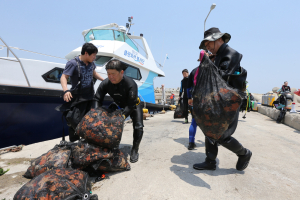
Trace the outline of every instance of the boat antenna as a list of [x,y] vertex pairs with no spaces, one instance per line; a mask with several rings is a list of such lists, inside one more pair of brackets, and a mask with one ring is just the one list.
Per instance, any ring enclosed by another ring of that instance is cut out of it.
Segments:
[[133,16],[129,17],[128,18],[128,22],[130,23],[126,23],[126,28],[129,29],[125,32],[128,33],[129,33],[131,26],[135,24],[133,22],[132,24],[133,18]]

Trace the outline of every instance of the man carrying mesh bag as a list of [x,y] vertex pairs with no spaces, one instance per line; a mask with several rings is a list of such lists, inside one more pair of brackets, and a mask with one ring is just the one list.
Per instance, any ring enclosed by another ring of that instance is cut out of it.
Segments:
[[212,54],[209,59],[207,55],[202,58],[197,77],[197,81],[193,93],[193,113],[197,124],[206,136],[205,140],[206,154],[205,162],[194,164],[194,169],[201,170],[216,170],[216,159],[218,151],[218,144],[219,144],[236,154],[239,157],[236,165],[236,169],[242,171],[247,167],[252,155],[251,151],[243,147],[236,139],[231,136],[235,131],[238,123],[239,109],[242,99],[240,95],[245,88],[245,82],[247,74],[246,70],[240,67],[240,62],[243,56],[227,45],[231,37],[228,33],[221,33],[218,28],[211,28],[204,32],[204,38],[201,43],[199,48],[210,51]]
[[96,107],[102,106],[104,99],[105,95],[108,94],[112,97],[113,101],[118,105],[118,107],[123,109],[122,113],[121,113],[125,120],[129,116],[131,117],[133,124],[133,143],[130,156],[130,162],[133,163],[137,162],[139,158],[139,154],[138,152],[140,143],[142,139],[143,135],[143,116],[142,105],[138,103],[141,101],[138,97],[138,89],[137,85],[133,79],[125,75],[124,72],[127,66],[120,61],[116,59],[112,59],[107,63],[105,67],[107,72],[108,78],[103,81],[99,86],[95,95]]

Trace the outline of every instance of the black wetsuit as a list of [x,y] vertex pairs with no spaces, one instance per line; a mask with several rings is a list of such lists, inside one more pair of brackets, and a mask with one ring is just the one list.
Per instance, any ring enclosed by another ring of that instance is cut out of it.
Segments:
[[291,91],[290,86],[287,86],[283,85],[281,89],[283,93],[284,92],[289,91],[290,92]]
[[134,80],[124,75],[123,74],[123,79],[117,84],[112,84],[107,77],[99,86],[95,95],[95,98],[98,103],[97,107],[98,106],[102,106],[103,101],[106,94],[108,94],[112,97],[114,101],[119,107],[124,109],[123,113],[126,119],[129,115],[131,117],[133,124],[133,148],[137,153],[143,134],[143,110],[142,105],[137,105],[138,90],[137,85]]
[[[218,143],[238,155],[245,155],[246,150],[236,139],[230,136],[235,132],[238,122],[239,112],[237,111],[233,121],[220,139],[216,142],[211,141],[207,136],[205,140],[206,154],[208,160],[215,161],[218,153]],[[223,79],[227,81],[229,76],[239,69],[242,55],[233,49],[228,46],[225,42],[219,49],[216,55],[215,60],[215,65],[220,69],[220,73]]]
[[[181,83],[181,87],[179,95],[179,97],[183,99],[184,111],[184,116],[187,121],[188,117],[188,97],[187,93],[188,85],[188,77],[186,77],[182,79]],[[183,92],[183,96],[182,98],[182,94]]]

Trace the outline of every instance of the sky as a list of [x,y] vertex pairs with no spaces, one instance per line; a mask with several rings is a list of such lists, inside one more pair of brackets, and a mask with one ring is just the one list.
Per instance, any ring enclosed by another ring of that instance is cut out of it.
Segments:
[[[97,0],[80,1],[74,0],[0,0],[1,13],[0,24],[0,36],[8,45],[55,56],[64,57],[70,52],[84,43],[82,31],[94,27],[111,23],[115,23],[125,26],[129,16],[133,16],[133,25],[130,31],[137,35],[143,33],[150,47],[156,61],[163,64],[166,53],[169,58],[165,63],[163,70],[165,74],[165,78],[156,78],[154,82],[155,88],[164,83],[166,88],[179,88],[182,77],[181,71],[186,68],[190,71],[199,65],[197,61],[200,52],[199,45],[203,38],[204,26],[204,21],[210,9],[211,3],[216,3],[216,7],[210,14],[206,23],[206,28],[217,27],[222,31],[232,35],[228,45],[244,55],[241,64],[248,72],[249,91],[255,93],[266,93],[274,87],[279,87],[287,80],[292,88],[300,89],[300,69],[296,61],[299,54],[300,14],[299,9],[300,1],[258,0],[245,1],[237,0],[200,0],[196,1],[192,0],[181,1],[175,0],[156,0],[146,1],[128,0],[124,1],[120,0],[111,1]],[[18,57],[65,63],[66,61],[15,50]],[[6,56],[6,50],[0,50],[0,56]]]

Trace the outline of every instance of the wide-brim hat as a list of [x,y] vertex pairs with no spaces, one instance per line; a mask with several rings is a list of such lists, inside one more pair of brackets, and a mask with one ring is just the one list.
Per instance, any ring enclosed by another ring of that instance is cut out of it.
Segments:
[[228,43],[231,38],[231,35],[227,33],[221,33],[219,29],[214,27],[209,29],[204,32],[204,39],[202,40],[200,44],[199,49],[202,49],[207,50],[204,44],[206,40],[207,41],[215,41],[220,38],[221,38],[221,36],[225,43]]

